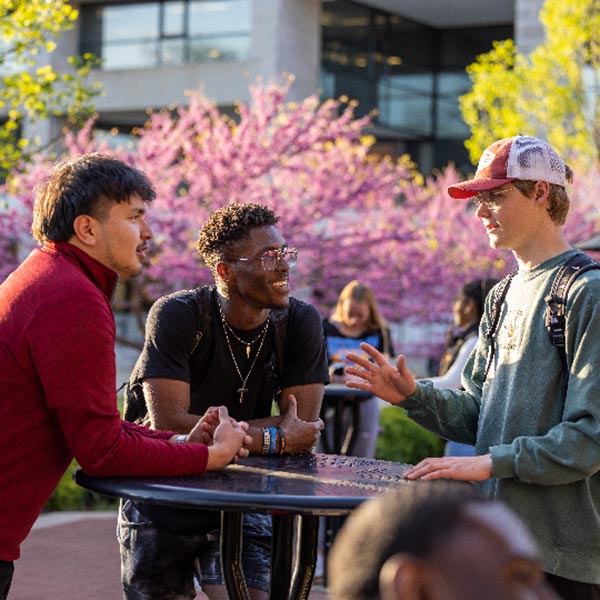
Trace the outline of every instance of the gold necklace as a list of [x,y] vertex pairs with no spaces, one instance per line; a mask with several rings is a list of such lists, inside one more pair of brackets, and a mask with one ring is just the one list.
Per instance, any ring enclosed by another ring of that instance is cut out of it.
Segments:
[[[239,403],[243,403],[244,395],[250,390],[245,386],[255,365],[267,335],[270,320],[268,315],[265,325],[257,337],[249,343],[242,340],[236,335],[227,321],[222,310],[220,302],[217,300],[225,337],[228,348],[238,375],[243,385],[236,392],[240,393]],[[249,359],[250,353],[250,347],[260,338],[260,343],[253,361],[247,373],[245,378],[243,377],[232,348],[228,334],[228,329],[236,339],[246,346],[246,354]]]
[[[256,342],[263,336],[264,332],[264,328],[254,339],[249,342],[247,342],[239,337],[227,321],[221,311],[221,315],[224,325],[228,330],[234,337],[235,339],[246,347],[246,354],[247,358],[250,358],[251,349],[252,345]],[[265,328],[268,324],[268,320],[265,326]]]

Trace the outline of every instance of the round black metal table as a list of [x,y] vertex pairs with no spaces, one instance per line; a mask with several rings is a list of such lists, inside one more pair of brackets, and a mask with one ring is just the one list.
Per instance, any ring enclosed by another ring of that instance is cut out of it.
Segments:
[[273,521],[270,600],[306,600],[312,584],[316,559],[319,516],[346,515],[364,501],[380,495],[393,488],[410,495],[420,486],[462,485],[451,482],[410,482],[402,478],[409,466],[383,461],[322,454],[293,456],[251,456],[216,472],[209,472],[197,477],[141,478],[103,478],[91,476],[78,469],[74,475],[75,482],[86,488],[104,494],[164,505],[221,511],[221,564],[228,594],[231,600],[249,600],[241,565],[242,525],[243,513],[254,512],[271,513]]

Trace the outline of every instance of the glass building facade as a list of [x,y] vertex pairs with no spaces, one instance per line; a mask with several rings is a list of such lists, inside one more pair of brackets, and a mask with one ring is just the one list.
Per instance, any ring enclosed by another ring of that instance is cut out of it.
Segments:
[[378,138],[388,151],[393,149],[397,155],[407,151],[425,170],[446,164],[450,159],[460,166],[471,166],[463,143],[470,133],[461,116],[457,99],[471,88],[465,69],[478,55],[491,49],[493,41],[513,37],[513,26],[482,27],[459,29],[436,29],[408,21],[400,16],[382,12],[348,0],[330,0],[323,2],[322,19],[322,63],[321,80],[323,95],[327,97],[345,96],[359,101],[357,115],[377,110],[374,120]]
[[163,0],[154,2],[103,4],[86,4],[81,7],[81,52],[91,52],[103,60],[103,68],[107,70],[156,67],[162,65],[181,65],[192,62],[219,60],[241,60],[247,57],[250,42],[251,18],[251,0]]
[[[319,81],[322,97],[345,97],[358,101],[357,115],[375,112],[372,131],[378,140],[375,151],[395,155],[409,153],[424,173],[453,161],[459,168],[468,170],[472,167],[463,143],[470,133],[460,114],[458,98],[471,88],[465,69],[478,55],[491,49],[493,41],[513,37],[513,25],[445,29],[431,27],[405,19],[400,15],[377,10],[353,0],[321,0],[321,65]],[[253,32],[257,44],[264,42],[253,28],[252,16],[262,0],[168,0],[121,2],[117,1],[84,3],[80,7],[81,30],[80,50],[101,57],[104,70],[151,69],[160,66],[181,66],[193,63],[249,60]],[[284,51],[302,53],[302,47],[290,49],[284,47]],[[305,26],[319,28],[316,21]],[[397,13],[402,13],[399,1]]]

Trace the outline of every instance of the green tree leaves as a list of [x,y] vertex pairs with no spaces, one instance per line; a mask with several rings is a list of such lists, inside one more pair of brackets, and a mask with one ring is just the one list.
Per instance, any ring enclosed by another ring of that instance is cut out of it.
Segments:
[[23,126],[25,122],[32,123],[54,116],[65,118],[67,125],[80,124],[93,113],[92,99],[101,92],[98,86],[89,84],[87,80],[90,69],[98,63],[92,55],[69,58],[69,69],[63,73],[56,71],[51,63],[50,56],[56,49],[56,39],[63,32],[72,28],[78,12],[62,0],[4,0],[0,5],[0,134],[0,176],[4,176],[22,159],[27,159],[40,148],[40,139],[29,139]]
[[491,51],[480,56],[467,70],[473,83],[472,91],[460,98],[460,105],[464,120],[469,125],[472,135],[465,143],[475,164],[483,150],[495,140],[521,133],[545,138],[568,161],[586,168],[598,162],[600,148],[599,98],[600,88],[600,3],[596,0],[547,0],[539,16],[545,29],[545,41],[528,56],[521,55],[512,40],[497,42]]

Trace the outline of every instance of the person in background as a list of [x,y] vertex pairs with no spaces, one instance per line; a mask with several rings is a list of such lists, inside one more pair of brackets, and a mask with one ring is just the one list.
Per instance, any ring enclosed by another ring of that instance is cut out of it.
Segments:
[[0,600],[7,597],[21,545],[73,457],[87,473],[97,476],[164,476],[197,475],[208,469],[219,469],[248,451],[240,446],[251,443],[246,425],[229,418],[225,407],[214,408],[207,417],[197,417],[186,436],[168,430],[159,432],[122,421],[116,404],[115,323],[110,302],[120,281],[139,274],[153,233],[146,222],[146,207],[156,194],[146,175],[115,158],[99,154],[90,154],[57,164],[45,184],[37,191],[33,211],[32,235],[40,244],[0,286],[0,464]]
[[[214,211],[200,229],[197,248],[215,283],[163,296],[152,306],[147,321],[144,347],[131,375],[129,389],[141,391],[142,414],[137,415],[127,400],[125,418],[148,418],[155,429],[172,429],[186,434],[200,415],[215,403],[227,406],[232,416],[249,422],[252,443],[247,447],[250,453],[275,455],[307,453],[317,444],[323,424],[319,417],[324,386],[328,379],[325,345],[320,316],[314,307],[290,296],[290,272],[297,260],[298,250],[288,246],[277,226],[279,219],[266,205],[233,203]],[[121,571],[125,597],[130,600],[195,598],[194,573],[210,600],[225,600],[227,596],[220,567],[220,517],[218,512],[173,508],[129,501],[121,505],[118,528],[122,566]],[[244,514],[241,564],[252,600],[266,599],[269,594],[271,523],[269,514]],[[272,414],[275,401],[279,414]]]
[[[323,329],[326,341],[328,361],[330,368],[330,378],[332,382],[344,383],[347,379],[344,368],[349,364],[346,360],[347,352],[360,351],[361,342],[368,342],[389,358],[394,354],[389,327],[380,312],[372,288],[354,279],[344,287],[340,294],[332,314],[323,320]],[[379,431],[380,404],[378,398],[373,397],[360,403],[360,425],[354,446],[354,454],[361,457],[374,458],[376,442]]]
[[521,520],[501,502],[480,499],[473,490],[444,488],[443,492],[434,493],[430,488],[413,488],[400,491],[390,491],[383,496],[365,503],[350,515],[335,541],[328,560],[329,583],[328,592],[333,600],[559,600],[557,596],[544,579],[538,550],[532,537]]
[[[453,325],[450,329],[445,348],[440,363],[438,377],[428,378],[439,388],[462,389],[461,377],[462,371],[470,354],[477,343],[480,320],[483,314],[485,299],[492,288],[499,281],[489,278],[472,280],[462,286],[459,296],[453,304]],[[445,451],[445,456],[468,456],[474,454],[474,446],[451,441],[446,442]]]
[[585,270],[570,287],[565,316],[565,368],[546,327],[546,301],[562,268],[579,253],[565,239],[563,228],[571,204],[566,187],[574,173],[548,143],[538,138],[520,135],[496,141],[484,151],[474,178],[448,187],[451,197],[475,200],[477,216],[492,248],[511,250],[518,267],[503,294],[500,307],[488,296],[481,330],[495,329],[492,338],[480,337],[463,370],[463,390],[439,389],[427,380],[417,382],[400,355],[394,368],[375,348],[362,344],[369,360],[357,355],[349,357],[361,367],[346,369],[357,378],[346,385],[371,392],[406,411],[408,416],[442,437],[476,445],[475,457],[430,457],[411,468],[404,478],[430,480],[440,478],[475,482],[485,495],[504,501],[524,520],[538,542],[549,583],[567,600],[600,598],[600,371],[598,367],[600,316],[600,269]]

